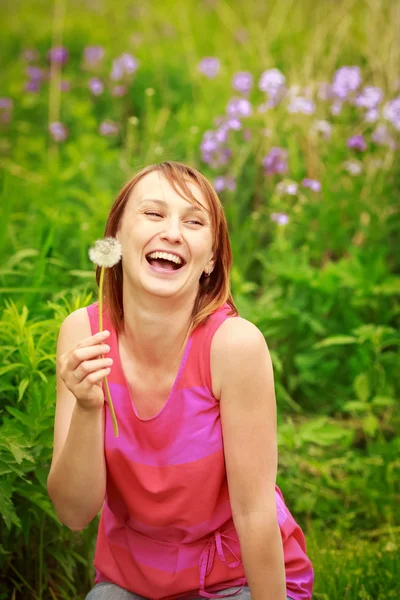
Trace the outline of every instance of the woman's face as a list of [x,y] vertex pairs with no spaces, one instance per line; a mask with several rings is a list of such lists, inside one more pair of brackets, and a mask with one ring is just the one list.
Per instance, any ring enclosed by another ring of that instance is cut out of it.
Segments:
[[212,251],[212,234],[207,202],[196,184],[188,182],[192,192],[200,203],[202,208],[197,207],[180,196],[159,172],[151,172],[142,178],[136,185],[130,195],[116,236],[122,246],[122,263],[125,283],[129,281],[129,285],[153,295],[165,297],[189,295],[196,298],[200,278],[203,272],[213,268]]

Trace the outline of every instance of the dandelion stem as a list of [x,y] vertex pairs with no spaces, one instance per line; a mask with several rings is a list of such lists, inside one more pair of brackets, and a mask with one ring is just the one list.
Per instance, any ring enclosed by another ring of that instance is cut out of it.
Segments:
[[[119,432],[118,425],[114,408],[112,400],[108,382],[107,377],[104,377],[104,383],[106,394],[111,414],[114,432],[115,437],[119,437]],[[99,288],[99,331],[103,331],[103,289],[104,279],[105,267],[101,267],[100,275]]]

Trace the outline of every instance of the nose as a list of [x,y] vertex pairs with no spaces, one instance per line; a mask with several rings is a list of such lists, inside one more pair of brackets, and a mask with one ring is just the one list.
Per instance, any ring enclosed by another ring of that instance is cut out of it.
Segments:
[[160,234],[160,239],[167,240],[172,243],[182,243],[182,236],[180,220],[179,219],[169,218],[164,221],[165,226],[163,230]]

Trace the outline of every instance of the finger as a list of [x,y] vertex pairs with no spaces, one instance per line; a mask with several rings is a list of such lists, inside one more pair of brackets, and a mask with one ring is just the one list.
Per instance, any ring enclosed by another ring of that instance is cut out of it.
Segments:
[[86,360],[90,360],[100,356],[106,354],[110,351],[110,346],[107,344],[97,344],[97,345],[84,348],[76,348],[72,350],[70,355],[67,361],[67,365],[70,370],[75,370],[82,362]]
[[99,382],[110,373],[111,369],[109,368],[105,368],[98,371],[89,374],[83,379],[81,383],[84,384],[88,384],[91,386],[98,383]]
[[110,333],[108,330],[104,330],[93,335],[80,341],[77,346],[78,347],[85,347],[98,344],[103,342],[103,341],[109,337]]
[[97,370],[107,368],[113,364],[113,360],[110,358],[100,358],[102,359],[86,360],[81,362],[77,368],[73,372],[74,376],[81,382],[88,374],[92,373]]

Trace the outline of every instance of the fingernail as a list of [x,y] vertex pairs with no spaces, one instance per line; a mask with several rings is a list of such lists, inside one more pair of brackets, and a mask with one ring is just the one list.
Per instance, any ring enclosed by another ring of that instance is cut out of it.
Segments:
[[105,336],[109,334],[109,331],[107,330],[102,330],[104,331],[100,332],[102,336]]

